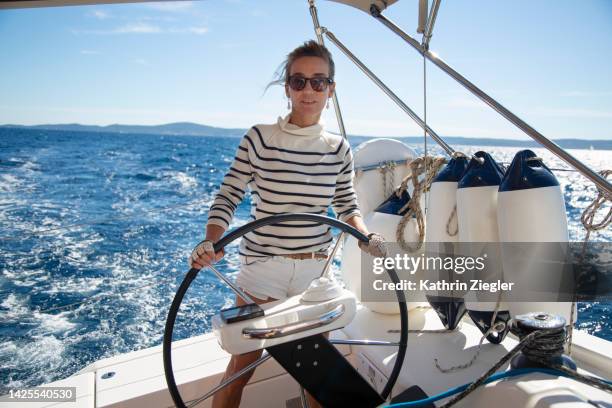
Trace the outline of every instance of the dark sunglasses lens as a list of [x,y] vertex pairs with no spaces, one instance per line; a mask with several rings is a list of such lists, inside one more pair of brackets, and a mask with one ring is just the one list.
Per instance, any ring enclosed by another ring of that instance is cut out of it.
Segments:
[[311,78],[310,81],[311,86],[315,91],[320,92],[326,89],[327,83],[328,82],[324,79],[320,78]]
[[290,77],[289,82],[289,86],[294,90],[298,91],[303,90],[306,84],[306,79],[302,77]]

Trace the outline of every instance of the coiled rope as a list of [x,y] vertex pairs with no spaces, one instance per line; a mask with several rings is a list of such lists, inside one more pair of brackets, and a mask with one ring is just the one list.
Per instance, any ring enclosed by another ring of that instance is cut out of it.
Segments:
[[383,189],[384,197],[388,196],[392,193],[395,188],[395,178],[394,180],[395,173],[396,163],[393,161],[382,162],[379,168],[380,173],[381,173]]
[[434,358],[434,363],[436,367],[440,372],[447,373],[459,371],[471,367],[478,358],[482,349],[483,342],[490,334],[503,332],[505,329],[505,324],[502,322],[495,323],[501,302],[502,292],[501,290],[498,295],[494,311],[491,318],[489,329],[484,333],[482,335],[479,341],[476,351],[470,360],[465,363],[447,368],[441,367],[437,358]]
[[[456,202],[452,211],[447,221],[446,227],[446,231],[448,235],[452,237],[457,235],[459,230],[457,212],[457,207]],[[452,155],[453,159],[464,157],[468,157],[464,152],[455,151]],[[455,227],[451,230],[451,226]]]
[[[600,208],[602,208],[606,202],[612,202],[612,197],[608,196],[604,191],[598,188],[598,194],[594,201],[585,209],[581,217],[581,221],[587,232],[585,238],[585,242],[589,240],[591,232],[604,229],[612,223],[612,205],[608,210],[607,214],[598,222],[595,221],[595,217]],[[598,173],[607,179],[612,174],[612,170],[604,170]]]
[[[597,213],[608,202],[612,202],[612,198],[601,189],[597,187],[598,195],[590,205],[586,207],[581,216],[581,222],[585,229],[586,233],[582,249],[581,260],[584,260],[586,252],[587,244],[591,236],[591,232],[603,230],[608,227],[612,222],[612,205],[609,206],[607,214],[598,222],[594,221]],[[577,300],[576,293],[574,293],[570,315],[570,322],[568,328],[568,334],[567,353],[571,356],[573,341],[573,332],[576,316],[576,306]],[[609,169],[600,171],[599,174],[606,179],[612,174],[612,170]]]
[[[457,212],[457,208],[456,204],[455,204],[447,222],[446,229],[447,234],[452,237],[457,235],[459,230],[458,223]],[[453,222],[454,220],[454,230],[451,231],[451,226]]]
[[553,357],[561,355],[565,338],[565,334],[564,327],[560,329],[545,329],[533,331],[527,334],[520,330],[516,332],[520,339],[519,343],[488,370],[466,388],[442,406],[442,408],[448,408],[454,405],[471,393],[482,384],[513,357],[521,351],[531,360],[542,364],[548,367],[562,372],[567,376],[591,386],[598,388],[607,392],[612,392],[612,387],[609,382],[596,377],[580,374],[559,364],[551,364]]
[[[420,205],[420,201],[421,195],[429,191],[431,184],[433,180],[447,160],[443,157],[436,157],[424,155],[423,157],[418,157],[408,164],[409,172],[400,185],[394,193],[399,199],[412,183],[413,191],[409,202],[400,209],[399,213],[406,212],[398,224],[396,232],[396,240],[404,251],[409,252],[413,252],[418,251],[422,247],[425,237],[425,225],[424,212]],[[416,247],[412,248],[405,238],[404,233],[407,224],[414,214],[416,220],[419,234],[419,239]],[[443,334],[455,332],[459,329],[459,326],[453,329],[430,329],[426,330],[414,329],[409,330],[409,333],[416,333]],[[387,332],[394,333],[399,331],[392,329]],[[418,180],[424,174],[421,181]]]
[[[561,357],[564,351],[564,345],[566,338],[566,330],[564,325],[557,328],[549,328],[541,330],[539,335],[533,337],[525,343],[522,353],[530,360],[540,362],[549,366]],[[535,331],[523,328],[516,320],[511,323],[511,332],[519,337],[520,341]]]
[[[441,168],[448,161],[443,157],[424,156],[415,159],[408,165],[410,172],[404,179],[401,184],[395,192],[396,196],[401,197],[404,192],[408,190],[409,182],[414,187],[409,201],[405,206],[400,209],[400,213],[406,212],[398,224],[396,232],[396,239],[402,249],[407,252],[414,252],[420,250],[423,244],[425,237],[425,227],[424,212],[420,205],[420,200],[422,195],[430,190],[431,183]],[[404,233],[407,224],[414,215],[416,221],[419,235],[417,244],[414,248],[405,240]],[[423,174],[422,181],[419,180]]]

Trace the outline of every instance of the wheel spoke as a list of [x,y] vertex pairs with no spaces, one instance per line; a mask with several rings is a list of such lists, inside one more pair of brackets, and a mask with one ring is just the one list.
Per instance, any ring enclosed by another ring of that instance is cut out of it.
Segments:
[[254,369],[269,359],[272,356],[266,353],[264,355],[252,363],[248,365],[233,375],[224,380],[205,395],[197,399],[191,401],[187,408],[191,408],[197,405],[207,399],[214,394],[236,380],[243,375]]
[[[227,234],[214,244],[214,251],[217,252],[236,239],[257,228],[287,221],[312,221],[338,228],[343,232],[351,235],[359,241],[368,242],[369,238],[354,227],[339,220],[322,215],[302,213],[275,215],[256,220],[246,224]],[[172,366],[172,335],[177,314],[184,296],[193,281],[197,277],[199,270],[192,267],[187,273],[172,302],[166,322],[163,343],[163,353],[164,371],[169,391],[176,406],[182,408],[187,407],[181,397],[175,382]],[[386,385],[379,396],[383,401],[388,397],[397,380],[405,356],[408,338],[408,317],[405,294],[401,291],[396,289],[396,293],[400,314],[400,342],[391,342],[372,340],[331,340],[332,344],[361,345],[390,346],[398,347],[396,360]],[[212,390],[202,397],[189,401],[189,407],[194,407],[231,383],[241,376],[257,367],[271,356],[267,354],[260,358],[230,377],[224,380]],[[249,296],[233,284],[213,267],[213,272],[222,280],[229,285],[236,294],[249,304]],[[387,273],[394,284],[400,281],[394,268],[387,268]],[[322,274],[325,275],[333,257],[333,252]]]
[[300,386],[300,396],[301,400],[302,408],[309,408],[309,405],[305,395],[304,387]]
[[212,265],[208,265],[208,268],[212,270],[218,278],[224,282],[244,301],[248,304],[255,303],[253,299],[244,292],[236,285],[228,279],[222,274]]

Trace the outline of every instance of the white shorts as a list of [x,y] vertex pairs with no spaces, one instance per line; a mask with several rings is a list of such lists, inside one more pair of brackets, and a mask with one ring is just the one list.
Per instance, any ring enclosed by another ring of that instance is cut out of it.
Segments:
[[235,283],[249,294],[263,300],[271,299],[282,299],[300,294],[307,289],[311,281],[321,275],[326,261],[325,259],[308,259],[302,260],[286,258],[281,256],[265,257],[261,258],[255,257],[241,256],[241,267]]

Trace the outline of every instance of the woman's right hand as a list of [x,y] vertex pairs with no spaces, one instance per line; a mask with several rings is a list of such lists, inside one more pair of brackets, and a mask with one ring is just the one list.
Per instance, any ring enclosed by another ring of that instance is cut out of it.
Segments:
[[205,240],[196,246],[192,252],[189,258],[189,264],[191,268],[201,269],[205,267],[213,264],[217,262],[224,257],[224,252],[225,251],[221,250],[214,254],[213,242],[209,240]]

